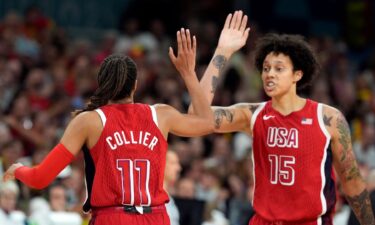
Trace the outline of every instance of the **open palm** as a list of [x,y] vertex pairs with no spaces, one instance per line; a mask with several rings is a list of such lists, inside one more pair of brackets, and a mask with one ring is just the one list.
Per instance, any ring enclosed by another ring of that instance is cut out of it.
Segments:
[[231,53],[233,53],[243,47],[245,44],[249,34],[250,28],[246,28],[248,18],[245,14],[244,16],[242,11],[236,11],[233,15],[233,17],[230,13],[227,17],[223,28],[219,39],[218,48],[223,49],[230,52]]

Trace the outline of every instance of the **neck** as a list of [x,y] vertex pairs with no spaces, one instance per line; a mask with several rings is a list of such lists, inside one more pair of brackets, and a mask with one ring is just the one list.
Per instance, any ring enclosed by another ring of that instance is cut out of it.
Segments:
[[131,97],[127,98],[126,98],[118,100],[110,100],[109,99],[108,104],[125,104],[134,103],[133,98]]
[[285,96],[277,97],[273,97],[272,100],[272,107],[283,115],[287,115],[295,111],[297,111],[303,108],[306,103],[306,99],[302,98],[297,95],[283,95]]

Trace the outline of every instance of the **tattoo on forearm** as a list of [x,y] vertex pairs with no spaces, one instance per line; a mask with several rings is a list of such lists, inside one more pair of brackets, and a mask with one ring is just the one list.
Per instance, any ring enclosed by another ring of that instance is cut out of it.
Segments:
[[346,159],[347,153],[349,149],[350,145],[350,132],[348,124],[346,120],[342,114],[338,116],[337,123],[337,128],[339,132],[339,141],[343,149],[343,150],[340,161],[344,161]]
[[214,93],[216,91],[218,84],[218,77],[214,75],[212,77],[212,88],[211,93]]
[[229,110],[220,109],[216,109],[214,112],[215,122],[215,127],[219,129],[223,121],[224,117],[225,117],[228,122],[232,122],[233,120],[234,114]]
[[356,196],[346,196],[346,197],[352,208],[355,213],[355,214],[361,225],[371,225],[375,224],[374,217],[372,210],[371,203],[368,191],[365,189],[363,192]]
[[327,126],[331,126],[331,121],[333,117],[331,116],[324,115],[323,120],[325,125]]
[[216,55],[213,59],[213,61],[212,59],[214,65],[219,71],[219,72],[223,69],[225,65],[227,60],[225,56],[221,55]]

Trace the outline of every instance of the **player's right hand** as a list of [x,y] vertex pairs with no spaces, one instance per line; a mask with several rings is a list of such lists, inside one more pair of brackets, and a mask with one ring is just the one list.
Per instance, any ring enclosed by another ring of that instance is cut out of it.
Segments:
[[246,28],[248,19],[247,15],[243,15],[243,13],[240,9],[240,11],[235,11],[233,15],[229,14],[227,17],[219,39],[218,47],[217,48],[230,54],[232,54],[241,48],[246,44],[247,39],[249,35],[250,27]]
[[178,47],[177,52],[177,56],[174,55],[173,50],[170,46],[169,51],[169,56],[172,62],[183,78],[189,76],[194,75],[195,77],[195,71],[196,49],[196,39],[194,35],[192,39],[191,37],[189,29],[187,29],[181,28],[181,30],[177,32],[177,41]]

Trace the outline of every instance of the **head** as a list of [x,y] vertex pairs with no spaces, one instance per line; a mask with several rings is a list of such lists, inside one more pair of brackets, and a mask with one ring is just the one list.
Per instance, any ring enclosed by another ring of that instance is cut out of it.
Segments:
[[275,34],[269,34],[258,41],[255,56],[255,67],[261,72],[265,93],[271,97],[282,95],[291,91],[295,93],[297,89],[300,90],[309,85],[316,75],[319,65],[316,57],[313,51],[309,45],[302,37],[297,35]]
[[19,189],[17,185],[14,181],[8,181],[4,183],[1,183],[0,186],[0,208],[7,212],[11,212],[11,211],[15,210],[19,193]]
[[67,203],[66,190],[64,186],[58,184],[50,187],[49,192],[49,196],[48,196],[50,204],[52,211],[65,211]]
[[101,65],[98,74],[97,79],[98,83],[98,87],[91,98],[89,103],[87,107],[78,113],[85,111],[93,110],[108,103],[110,101],[116,101],[128,98],[132,98],[136,87],[137,74],[137,70],[135,62],[129,57],[124,55],[118,54],[112,54],[106,58]]
[[170,150],[167,152],[166,159],[166,163],[164,180],[167,186],[169,185],[173,185],[175,183],[178,178],[180,171],[181,171],[181,167],[178,156],[174,151]]

